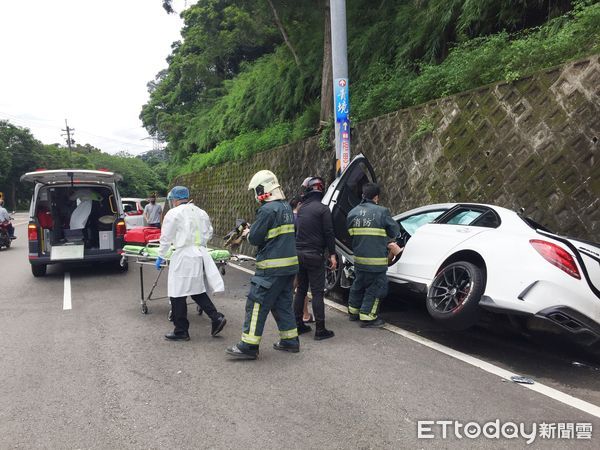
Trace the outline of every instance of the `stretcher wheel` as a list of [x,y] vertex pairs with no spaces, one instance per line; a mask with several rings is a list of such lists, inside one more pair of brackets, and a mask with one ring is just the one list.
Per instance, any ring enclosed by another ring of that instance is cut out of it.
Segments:
[[221,274],[224,275],[226,274],[226,270],[224,266],[223,265],[220,269]]
[[143,314],[148,314],[148,309],[147,304],[146,306],[145,304],[141,306],[141,310]]
[[198,314],[198,315],[202,315],[203,314],[203,310],[198,304],[196,307]]

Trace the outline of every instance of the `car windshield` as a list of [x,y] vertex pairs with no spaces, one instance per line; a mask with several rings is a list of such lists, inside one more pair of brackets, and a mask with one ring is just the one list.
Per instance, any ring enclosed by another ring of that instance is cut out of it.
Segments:
[[437,211],[432,211],[424,213],[411,216],[405,219],[400,220],[400,224],[409,235],[413,236],[417,229],[426,224],[430,223],[446,211],[442,210],[439,210]]

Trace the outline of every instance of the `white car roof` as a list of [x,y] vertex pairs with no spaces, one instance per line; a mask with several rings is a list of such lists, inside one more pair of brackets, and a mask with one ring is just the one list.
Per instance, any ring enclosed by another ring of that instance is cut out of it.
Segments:
[[419,207],[409,210],[393,216],[394,219],[397,220],[401,218],[428,211],[439,210],[448,210],[457,205],[459,203],[440,203],[438,204],[432,204]]
[[122,176],[116,173],[104,171],[77,169],[60,169],[56,170],[41,170],[27,173],[21,176],[21,182],[28,182],[46,184],[62,184],[74,182],[75,183],[100,183],[105,184],[118,182],[122,180]]
[[495,205],[481,203],[465,202],[460,202],[458,203],[443,203],[426,205],[409,210],[393,216],[394,220],[398,220],[412,215],[429,211],[440,210],[448,210],[458,205],[470,206],[468,205],[487,207],[494,210],[500,217],[503,224],[509,223],[513,227],[529,227],[526,223],[520,219],[518,215],[515,211]]

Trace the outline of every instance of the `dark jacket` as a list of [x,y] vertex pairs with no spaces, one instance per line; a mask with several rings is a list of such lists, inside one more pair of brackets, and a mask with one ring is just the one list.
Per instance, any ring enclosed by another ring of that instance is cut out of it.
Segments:
[[298,261],[295,243],[295,233],[292,209],[287,202],[280,200],[265,203],[258,209],[256,218],[250,229],[248,241],[259,248],[256,259],[256,276],[283,276],[296,274],[298,270]]
[[326,248],[328,255],[335,254],[335,238],[331,213],[328,207],[320,202],[324,194],[317,192],[311,192],[305,196],[299,209],[296,224],[296,247],[298,252],[315,253],[322,255]]
[[393,219],[388,209],[378,205],[369,200],[363,200],[360,204],[351,210],[347,218],[348,231],[351,237],[354,255],[354,264],[357,269],[369,272],[382,272],[387,271],[387,258],[388,252],[387,245],[391,238],[398,238],[400,234],[400,227]]

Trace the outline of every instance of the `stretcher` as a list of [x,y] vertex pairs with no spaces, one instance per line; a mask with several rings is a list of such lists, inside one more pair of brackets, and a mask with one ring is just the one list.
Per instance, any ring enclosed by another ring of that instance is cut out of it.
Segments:
[[[148,294],[145,296],[144,285],[144,266],[151,266],[155,268],[156,261],[158,257],[159,246],[158,242],[151,242],[146,245],[124,245],[123,250],[121,265],[133,262],[139,266],[140,294],[140,304],[142,314],[148,314],[148,302],[154,300],[160,300],[168,298],[168,296],[152,297],[157,286],[164,269],[168,267],[170,258],[173,252],[173,248],[169,250],[165,262],[162,263],[159,271]],[[231,255],[228,250],[208,249],[208,252],[219,269],[221,274],[225,276],[227,262],[231,259]],[[199,314],[203,314],[199,306],[197,308]],[[169,312],[169,321],[171,318],[171,312]]]

